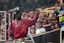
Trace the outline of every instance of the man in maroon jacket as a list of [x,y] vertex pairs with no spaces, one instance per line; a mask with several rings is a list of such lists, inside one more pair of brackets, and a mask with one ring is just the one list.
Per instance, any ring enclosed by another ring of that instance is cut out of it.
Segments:
[[16,39],[23,38],[27,36],[28,28],[29,27],[35,24],[38,18],[38,15],[40,14],[35,14],[34,18],[31,20],[25,19],[21,19],[21,15],[20,11],[17,11],[16,16],[15,14],[15,19],[13,20],[12,21],[8,29],[8,35],[10,36],[13,31],[14,39]]

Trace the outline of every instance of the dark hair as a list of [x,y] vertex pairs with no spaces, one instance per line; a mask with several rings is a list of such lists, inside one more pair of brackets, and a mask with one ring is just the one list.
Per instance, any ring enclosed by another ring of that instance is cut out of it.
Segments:
[[37,21],[37,23],[42,23],[40,24],[44,23],[41,21]]
[[21,18],[19,15],[19,17],[16,15],[20,14],[21,15],[22,14],[19,9],[18,11],[17,9],[16,14],[14,14],[14,18],[12,19],[17,19],[18,17],[20,21]]
[[21,12],[22,11],[18,10],[14,12],[16,12],[16,15],[21,14]]

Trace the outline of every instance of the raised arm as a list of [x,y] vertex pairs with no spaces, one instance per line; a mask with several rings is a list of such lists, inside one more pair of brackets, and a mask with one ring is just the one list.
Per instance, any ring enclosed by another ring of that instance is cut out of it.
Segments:
[[29,25],[28,23],[28,25],[29,27],[35,24],[38,18],[39,14],[36,14],[32,20],[28,20]]
[[48,24],[42,26],[44,27],[47,27],[52,25],[52,23]]

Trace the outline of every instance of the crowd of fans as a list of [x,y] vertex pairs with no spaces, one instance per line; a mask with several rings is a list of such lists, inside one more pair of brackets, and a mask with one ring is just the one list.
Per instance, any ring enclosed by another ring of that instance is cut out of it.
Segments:
[[[62,23],[63,22],[64,22],[64,18],[63,21],[61,22],[60,23],[61,20],[59,19],[60,15],[63,16],[63,19],[64,17],[64,4],[63,3],[59,4],[61,5],[55,4],[55,6],[49,8],[43,9],[45,8],[41,7],[34,9],[30,9],[30,11],[26,12],[27,11],[21,12],[21,18],[29,20],[32,20],[36,13],[40,14],[39,15],[39,16],[36,23],[34,24],[36,25],[32,25],[30,28],[29,26],[30,30],[30,32],[33,36],[33,34],[38,34],[50,31],[55,29],[59,29],[61,27]],[[13,10],[12,16],[12,20],[16,19],[15,18],[15,16],[16,12],[14,11]],[[16,18],[19,19],[19,17]],[[61,25],[59,24],[61,23]]]
[[0,40],[5,40],[5,16],[4,18],[5,15],[4,14],[0,14]]

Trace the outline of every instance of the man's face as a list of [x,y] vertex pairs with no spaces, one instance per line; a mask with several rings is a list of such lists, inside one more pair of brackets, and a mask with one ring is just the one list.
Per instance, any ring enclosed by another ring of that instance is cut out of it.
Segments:
[[40,28],[42,27],[42,25],[39,21],[39,23],[37,23],[37,27]]
[[34,17],[35,13],[34,11],[30,11],[30,16],[33,17]]
[[61,14],[64,15],[64,12]]

